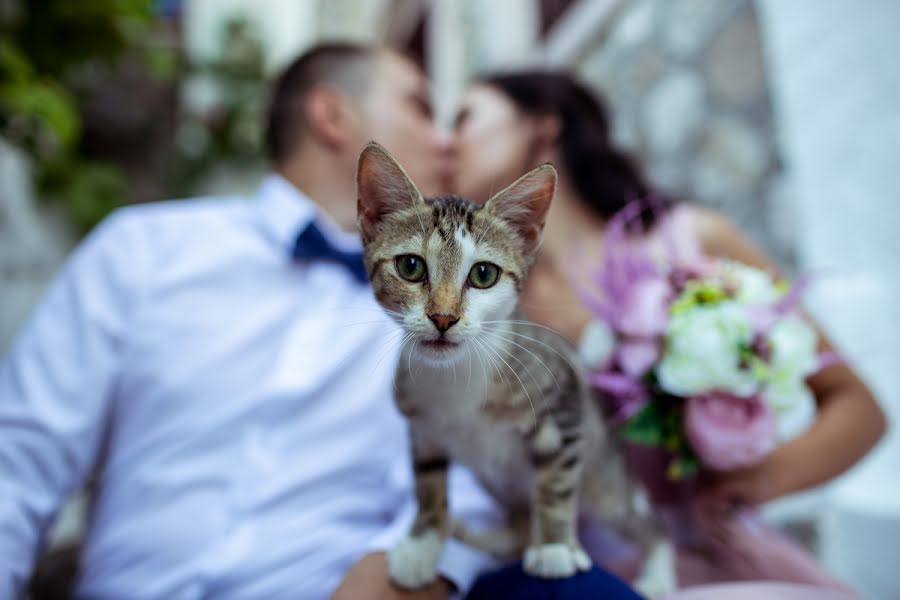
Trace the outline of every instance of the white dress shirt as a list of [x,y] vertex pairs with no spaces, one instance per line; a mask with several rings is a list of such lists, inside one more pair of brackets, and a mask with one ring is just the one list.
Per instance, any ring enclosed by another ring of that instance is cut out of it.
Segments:
[[[282,177],[266,177],[255,199],[222,198],[167,202],[123,208],[104,221],[74,252],[0,366],[0,598],[13,598],[27,579],[50,521],[66,497],[93,475],[97,482],[76,593],[78,598],[257,599],[328,597],[350,565],[368,551],[387,548],[405,532],[413,512],[406,426],[393,405],[391,377],[401,335],[380,311],[368,289],[335,263],[294,264],[289,255],[297,233],[313,219],[336,246],[359,249],[359,236],[343,233]],[[466,471],[451,474],[451,501],[454,512],[477,522],[496,520],[496,509]],[[486,557],[451,541],[442,556],[441,572],[466,588]]]

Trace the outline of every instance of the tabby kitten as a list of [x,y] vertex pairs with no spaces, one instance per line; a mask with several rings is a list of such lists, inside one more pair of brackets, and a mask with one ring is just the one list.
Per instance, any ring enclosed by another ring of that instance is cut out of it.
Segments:
[[532,575],[554,578],[567,577],[592,565],[576,536],[578,508],[600,519],[625,521],[631,516],[632,491],[597,408],[577,368],[577,360],[568,344],[553,332],[522,320],[514,308],[537,249],[556,184],[556,171],[549,163],[533,170],[480,206],[454,196],[425,199],[402,169],[383,148],[371,142],[361,153],[357,174],[359,223],[363,239],[366,265],[377,300],[404,328],[407,338],[396,372],[396,404],[409,420],[418,512],[410,533],[389,554],[390,575],[401,587],[416,588],[432,582],[444,540],[452,534],[480,546],[510,537],[475,535],[460,526],[455,532],[448,511],[446,480],[449,461],[464,463],[476,474],[486,489],[508,510],[511,523],[530,523],[523,568]]

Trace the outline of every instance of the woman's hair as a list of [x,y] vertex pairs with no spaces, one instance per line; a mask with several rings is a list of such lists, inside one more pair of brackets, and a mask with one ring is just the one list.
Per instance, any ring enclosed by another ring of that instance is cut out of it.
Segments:
[[[570,178],[578,195],[587,206],[604,219],[608,220],[632,200],[652,200],[656,205],[666,206],[666,200],[653,192],[637,166],[627,155],[612,144],[610,137],[610,121],[604,103],[583,84],[564,72],[531,70],[506,73],[489,74],[478,78],[477,82],[493,88],[504,94],[524,113],[534,115],[557,115],[562,123],[558,142],[562,157],[562,168]],[[642,210],[641,219],[645,227],[652,227],[657,210]]]

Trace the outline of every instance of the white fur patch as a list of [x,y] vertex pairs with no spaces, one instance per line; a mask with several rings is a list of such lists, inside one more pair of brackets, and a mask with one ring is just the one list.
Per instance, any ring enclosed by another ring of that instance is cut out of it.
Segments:
[[433,582],[437,575],[437,564],[443,545],[443,540],[437,532],[429,531],[423,535],[414,537],[410,536],[401,539],[390,552],[388,556],[388,565],[391,578],[399,586],[410,589],[415,589],[423,587]]
[[648,554],[641,571],[634,584],[635,589],[648,598],[654,599],[667,597],[677,590],[675,549],[670,541],[663,540],[655,544]]
[[526,551],[523,564],[525,571],[531,575],[544,578],[564,578],[569,577],[580,571],[588,571],[591,566],[591,560],[582,548],[560,543],[553,543],[536,546],[531,546]]

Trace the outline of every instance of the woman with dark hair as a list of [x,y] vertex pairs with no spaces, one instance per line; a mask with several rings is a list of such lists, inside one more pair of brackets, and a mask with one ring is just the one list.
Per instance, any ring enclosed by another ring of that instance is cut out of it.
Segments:
[[[633,199],[656,198],[657,209],[642,213],[643,241],[657,243],[661,229],[673,232],[707,255],[730,258],[775,273],[777,267],[723,215],[686,203],[673,203],[653,191],[636,164],[611,142],[609,114],[595,95],[569,75],[560,72],[530,71],[481,76],[468,90],[456,122],[460,156],[457,192],[474,200],[484,200],[513,181],[516,176],[543,162],[553,162],[560,174],[558,190],[550,211],[542,249],[523,292],[522,307],[531,319],[558,330],[578,345],[594,316],[581,302],[574,288],[569,264],[577,247],[596,257],[609,220]],[[885,418],[869,390],[848,365],[841,363],[826,367],[806,380],[818,404],[816,420],[806,432],[781,445],[756,467],[709,475],[702,493],[723,508],[738,502],[753,506],[824,483],[851,467],[872,448],[884,432]],[[679,549],[679,575],[683,583],[737,577],[725,571],[686,574]],[[820,334],[819,349],[829,351],[831,343]]]

